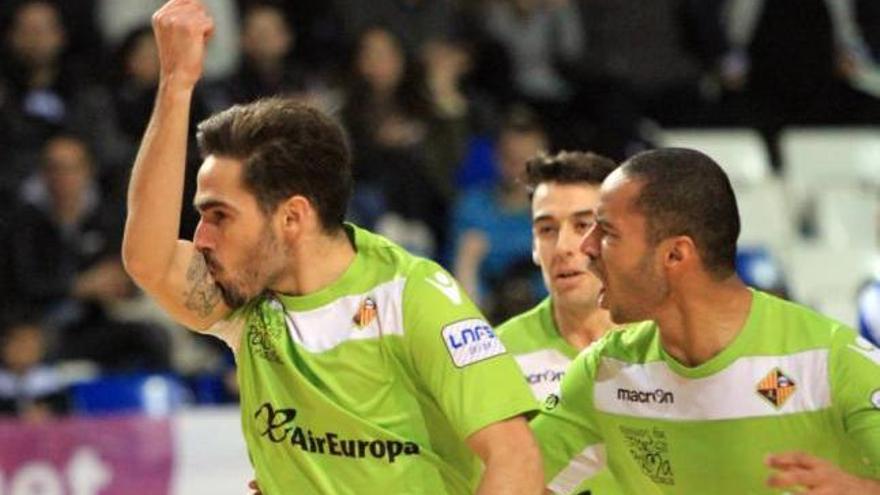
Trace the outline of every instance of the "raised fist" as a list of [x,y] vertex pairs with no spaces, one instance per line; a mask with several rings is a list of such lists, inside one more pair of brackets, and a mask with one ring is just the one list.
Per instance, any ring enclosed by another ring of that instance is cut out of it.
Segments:
[[207,41],[213,33],[214,27],[213,20],[200,0],[170,0],[153,15],[152,24],[158,46],[162,80],[186,87],[193,87],[202,74]]

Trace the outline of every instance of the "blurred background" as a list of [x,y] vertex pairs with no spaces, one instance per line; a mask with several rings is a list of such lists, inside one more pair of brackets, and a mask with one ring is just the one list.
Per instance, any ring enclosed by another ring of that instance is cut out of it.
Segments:
[[[880,329],[880,1],[863,0],[205,0],[217,21],[204,78],[194,97],[193,124],[216,111],[266,95],[283,94],[312,102],[334,113],[346,127],[353,145],[356,188],[349,216],[354,221],[448,267],[496,325],[546,296],[531,258],[530,204],[519,179],[525,160],[540,150],[589,149],[619,160],[655,146],[688,146],[707,152],[728,171],[739,199],[743,225],[737,269],[748,283],[826,312],[877,342]],[[0,494],[245,493],[250,470],[239,430],[233,358],[220,342],[188,332],[171,322],[125,275],[119,258],[128,174],[150,113],[158,79],[157,51],[148,22],[162,0],[1,0],[0,13],[0,415]],[[185,195],[191,199],[199,160],[191,146]],[[180,236],[190,238],[198,216],[187,208],[183,213]]]

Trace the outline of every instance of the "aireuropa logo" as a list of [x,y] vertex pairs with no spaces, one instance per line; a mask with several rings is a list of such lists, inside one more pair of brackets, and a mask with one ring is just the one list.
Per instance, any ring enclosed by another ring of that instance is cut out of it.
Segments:
[[505,353],[506,349],[489,324],[481,319],[468,319],[446,325],[440,333],[454,363],[458,367],[463,367]]
[[265,402],[257,409],[254,418],[260,429],[260,435],[275,444],[286,443],[304,452],[338,457],[361,458],[370,457],[394,463],[398,456],[418,455],[420,451],[419,445],[413,442],[390,439],[354,439],[344,438],[334,432],[315,432],[310,429],[304,429],[294,423],[298,410],[291,408],[274,408],[271,403]]
[[646,391],[631,389],[617,388],[617,399],[622,401],[640,403],[674,404],[674,396],[673,392],[664,390],[659,388],[652,391]]

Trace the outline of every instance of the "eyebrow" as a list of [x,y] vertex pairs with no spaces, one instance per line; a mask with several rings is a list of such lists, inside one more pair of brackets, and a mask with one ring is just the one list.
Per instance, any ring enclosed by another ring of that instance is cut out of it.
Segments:
[[[594,216],[596,213],[594,209],[585,209],[576,211],[567,216],[571,217]],[[543,214],[537,216],[532,219],[533,224],[548,220],[552,220],[554,219],[553,215],[547,214]]]
[[595,222],[597,224],[604,230],[617,230],[613,223],[610,222],[606,219],[597,215]]
[[221,200],[217,199],[209,199],[194,202],[193,206],[197,211],[202,212],[210,210],[216,208],[221,208],[228,209],[234,211],[238,210],[230,204]]

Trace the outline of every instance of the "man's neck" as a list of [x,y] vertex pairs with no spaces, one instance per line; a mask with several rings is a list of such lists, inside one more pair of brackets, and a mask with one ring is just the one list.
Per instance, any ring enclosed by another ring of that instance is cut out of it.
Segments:
[[354,261],[356,254],[355,249],[344,228],[332,234],[326,234],[322,233],[302,238],[293,249],[286,275],[274,285],[273,290],[286,294],[300,296],[317,292],[333,284],[342,277]]
[[693,367],[701,365],[720,353],[731,344],[744,328],[751,308],[753,297],[752,292],[735,276],[723,281],[713,283],[708,286],[686,291],[674,297],[669,307],[661,312],[656,319],[660,332],[661,342],[667,353],[686,366]]
[[578,304],[565,304],[554,300],[551,306],[553,319],[560,334],[569,344],[579,351],[601,337],[612,325],[608,313],[594,306],[586,306]]

